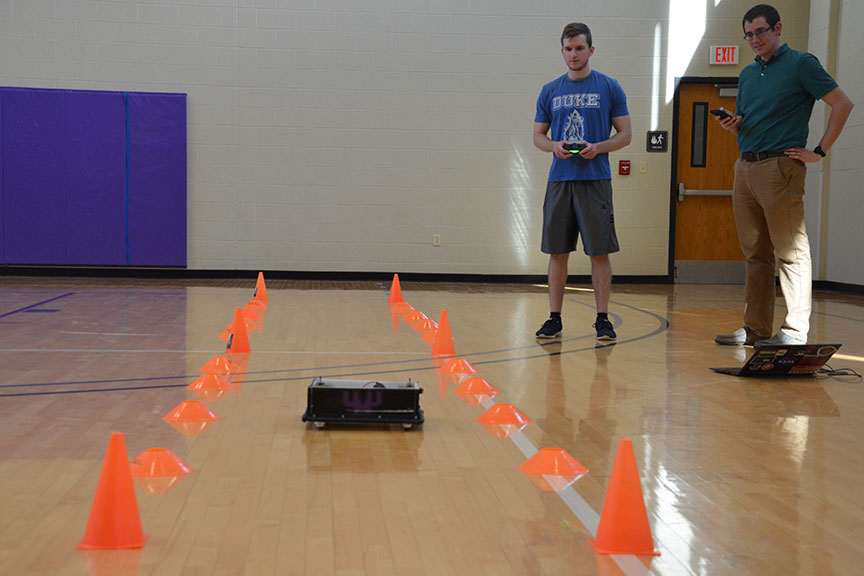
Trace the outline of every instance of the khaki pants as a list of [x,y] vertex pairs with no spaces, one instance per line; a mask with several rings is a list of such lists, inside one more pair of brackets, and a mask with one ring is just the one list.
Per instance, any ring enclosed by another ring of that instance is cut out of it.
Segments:
[[740,158],[736,161],[733,206],[740,244],[746,260],[744,325],[750,328],[759,336],[769,336],[773,334],[775,286],[775,250],[777,255],[781,288],[787,308],[787,315],[780,329],[792,336],[806,341],[809,330],[809,320],[811,309],[812,269],[809,243],[805,228],[803,197],[806,166],[801,162],[784,157],[777,157],[755,162],[746,162]]

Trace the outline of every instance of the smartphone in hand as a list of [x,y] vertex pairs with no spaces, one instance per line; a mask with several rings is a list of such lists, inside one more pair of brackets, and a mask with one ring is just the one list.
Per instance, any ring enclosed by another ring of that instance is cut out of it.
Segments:
[[724,110],[718,109],[714,109],[709,111],[716,116],[721,120],[734,117],[733,116],[733,115],[728,112]]

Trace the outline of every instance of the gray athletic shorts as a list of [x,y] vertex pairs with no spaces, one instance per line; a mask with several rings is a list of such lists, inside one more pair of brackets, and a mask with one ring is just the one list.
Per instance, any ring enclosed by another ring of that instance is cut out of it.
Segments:
[[595,181],[572,181],[548,182],[543,209],[543,226],[541,252],[549,254],[562,254],[576,250],[578,238],[581,234],[585,254],[592,256],[601,256],[619,251],[619,246],[615,230],[611,180],[597,180]]

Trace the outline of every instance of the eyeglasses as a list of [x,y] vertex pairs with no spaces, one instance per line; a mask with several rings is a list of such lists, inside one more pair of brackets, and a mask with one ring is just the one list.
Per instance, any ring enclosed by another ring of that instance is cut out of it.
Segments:
[[761,28],[752,33],[750,32],[744,34],[743,38],[748,42],[752,42],[756,38],[760,38],[769,32],[774,30],[774,26],[767,28]]

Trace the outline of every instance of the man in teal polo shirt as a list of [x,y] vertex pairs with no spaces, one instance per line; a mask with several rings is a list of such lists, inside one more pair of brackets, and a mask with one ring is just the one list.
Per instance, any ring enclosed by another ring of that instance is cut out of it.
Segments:
[[[723,128],[737,135],[741,157],[736,161],[733,206],[740,244],[746,259],[744,326],[733,333],[718,335],[715,340],[720,345],[802,344],[807,342],[811,304],[812,269],[809,243],[805,228],[803,197],[807,163],[820,162],[837,139],[853,107],[853,103],[812,54],[794,50],[780,40],[782,25],[778,11],[770,5],[760,4],[750,9],[743,18],[744,37],[756,55],[755,61],[740,73],[735,115],[718,120]],[[815,149],[807,149],[808,124],[816,98],[832,107],[826,129]],[[773,335],[775,284],[775,250],[779,264],[780,283],[788,312],[779,331]]]

